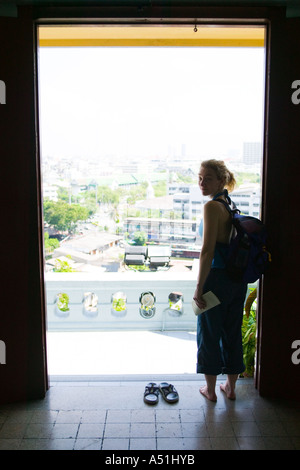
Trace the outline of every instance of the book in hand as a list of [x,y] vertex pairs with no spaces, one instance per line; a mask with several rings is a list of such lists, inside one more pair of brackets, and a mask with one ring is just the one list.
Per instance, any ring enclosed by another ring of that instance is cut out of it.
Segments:
[[220,300],[217,297],[212,291],[208,291],[208,292],[202,295],[202,297],[205,301],[206,303],[206,307],[202,309],[199,308],[196,304],[194,300],[192,302],[192,307],[195,314],[196,315],[202,314],[204,312],[220,304]]

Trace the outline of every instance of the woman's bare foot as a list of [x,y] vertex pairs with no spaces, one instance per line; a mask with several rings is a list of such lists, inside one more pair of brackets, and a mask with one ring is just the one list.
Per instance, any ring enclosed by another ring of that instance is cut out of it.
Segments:
[[231,400],[235,400],[237,398],[233,389],[232,391],[227,381],[225,384],[226,385],[220,384],[220,390],[224,392],[226,394],[227,398]]
[[209,400],[213,402],[215,402],[217,401],[217,397],[215,393],[214,392],[212,393],[208,392],[208,390],[207,386],[205,386],[199,389],[200,393],[204,396]]

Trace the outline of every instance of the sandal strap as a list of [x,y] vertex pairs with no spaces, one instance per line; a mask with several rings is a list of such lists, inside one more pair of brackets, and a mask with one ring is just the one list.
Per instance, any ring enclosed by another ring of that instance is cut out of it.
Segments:
[[165,386],[161,387],[161,391],[164,393],[173,393],[171,392],[177,393],[177,391],[175,387],[171,384],[167,385],[169,386]]
[[158,395],[159,391],[158,386],[156,384],[152,383],[149,383],[145,388],[144,396],[151,394],[153,394]]

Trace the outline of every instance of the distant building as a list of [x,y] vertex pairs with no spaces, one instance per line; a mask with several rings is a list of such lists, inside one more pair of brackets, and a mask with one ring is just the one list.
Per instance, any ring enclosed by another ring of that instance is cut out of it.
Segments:
[[102,253],[112,247],[117,246],[120,241],[121,241],[122,237],[110,234],[102,233],[98,233],[89,235],[78,237],[61,244],[60,247],[54,250],[54,257],[65,256],[71,256],[74,261],[86,263],[92,262],[97,260],[101,257]]
[[57,195],[58,191],[58,187],[55,185],[49,185],[51,184],[44,183],[43,188],[43,197],[44,199],[48,199],[52,201],[57,202],[58,201],[58,197]]
[[199,222],[202,218],[203,211],[203,207],[204,203],[208,201],[208,198],[203,196],[200,190],[198,185],[194,185],[181,183],[170,183],[168,189],[168,194],[173,195],[173,208],[174,212],[178,212],[182,214],[182,218],[186,219],[190,219]]
[[[169,194],[173,194],[173,206],[174,212],[179,212],[182,214],[182,218],[194,220],[199,224],[203,217],[203,205],[210,199],[201,195],[198,185],[191,185],[179,183],[173,183],[168,186]],[[261,195],[260,184],[249,185],[240,187],[232,192],[231,196],[236,205],[244,214],[256,217],[260,217]]]
[[243,162],[248,165],[251,165],[256,164],[261,162],[262,156],[262,146],[261,142],[244,142],[243,147]]
[[196,222],[191,220],[159,218],[149,218],[127,217],[124,221],[124,231],[129,233],[129,236],[133,236],[134,233],[138,231],[145,232],[147,235],[148,241],[154,241],[167,243],[180,242],[196,242],[196,231],[197,229]]
[[241,187],[233,191],[231,194],[232,199],[238,208],[243,214],[259,218],[260,217],[261,201],[261,192],[259,184],[255,184],[245,187]]

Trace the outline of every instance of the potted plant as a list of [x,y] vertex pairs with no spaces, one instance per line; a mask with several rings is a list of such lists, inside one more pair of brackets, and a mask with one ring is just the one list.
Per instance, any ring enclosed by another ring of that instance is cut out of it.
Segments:
[[148,291],[147,292],[143,292],[140,296],[139,301],[141,305],[140,306],[139,311],[141,316],[146,319],[152,318],[155,314],[156,310],[155,303],[156,299],[155,295],[152,292]]
[[112,303],[112,307],[111,311],[114,316],[125,316],[127,312],[127,299],[126,294],[120,291],[118,291],[112,295],[112,300],[111,298]]
[[98,296],[92,292],[86,292],[85,294],[84,292],[83,303],[83,314],[88,317],[94,317],[98,315]]
[[243,317],[242,330],[243,354],[243,358],[245,366],[245,370],[242,376],[247,377],[253,377],[254,375],[255,364],[256,346],[256,305],[257,289],[255,288],[250,291],[245,304],[245,309]]
[[58,293],[55,300],[55,311],[56,315],[62,317],[66,317],[68,316],[70,312],[69,303],[69,298],[68,294],[64,293]]
[[171,316],[180,316],[183,312],[183,294],[180,292],[171,292],[168,297],[169,305],[168,311]]

